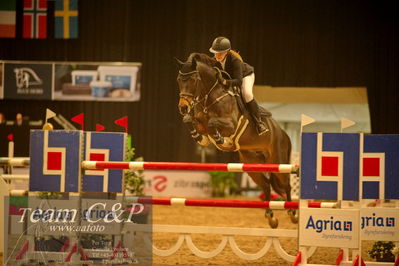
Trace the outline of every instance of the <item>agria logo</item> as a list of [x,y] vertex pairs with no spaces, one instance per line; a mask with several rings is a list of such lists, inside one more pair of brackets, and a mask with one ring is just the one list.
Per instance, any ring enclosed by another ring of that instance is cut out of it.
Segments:
[[374,214],[373,212],[371,216],[365,216],[361,217],[361,229],[363,229],[366,227],[395,227],[395,217],[392,217],[376,216],[375,212]]
[[324,231],[352,231],[352,221],[348,221],[336,220],[335,221],[333,216],[330,217],[330,219],[323,219],[325,220],[320,219],[314,220],[312,215],[310,215],[306,225],[306,229],[310,229],[308,228],[314,229],[317,233],[321,233]]

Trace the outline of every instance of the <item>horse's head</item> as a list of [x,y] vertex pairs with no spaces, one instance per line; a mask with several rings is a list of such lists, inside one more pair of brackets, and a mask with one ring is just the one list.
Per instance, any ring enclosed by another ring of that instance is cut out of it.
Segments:
[[185,115],[191,112],[194,105],[194,99],[197,87],[199,86],[200,77],[198,71],[196,70],[197,62],[195,58],[189,57],[186,62],[182,62],[176,58],[177,63],[179,67],[179,73],[177,77],[177,81],[179,88],[180,93],[179,94],[180,97],[178,106],[180,114]]
[[199,93],[203,85],[201,79],[202,70],[204,66],[213,64],[213,59],[207,56],[206,54],[192,53],[189,57],[186,62],[181,62],[180,60],[176,59],[177,64],[179,68],[179,73],[177,79],[178,84],[180,93],[179,94],[180,97],[178,106],[179,112],[183,115],[189,114],[193,109],[195,102],[195,97],[199,96],[198,92]]

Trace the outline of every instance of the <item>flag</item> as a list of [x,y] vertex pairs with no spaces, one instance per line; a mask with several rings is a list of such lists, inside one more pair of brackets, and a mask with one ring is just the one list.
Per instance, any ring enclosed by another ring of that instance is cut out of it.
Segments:
[[81,125],[81,129],[84,130],[84,113],[82,113],[80,114],[75,116],[71,118],[71,122],[72,121]]
[[304,114],[301,114],[301,127],[305,126],[314,122],[316,122],[314,121],[316,120],[311,117]]
[[43,39],[47,38],[47,16],[48,4],[47,0],[23,0],[23,38],[34,39]]
[[78,37],[78,0],[55,0],[55,39],[73,39]]
[[356,124],[355,122],[348,119],[344,117],[342,117],[341,120],[341,133],[343,129],[346,128],[350,127]]
[[47,123],[47,120],[51,118],[56,116],[56,113],[55,113],[51,110],[47,108],[46,111],[46,119],[45,119]]
[[1,0],[0,3],[0,38],[15,38],[16,36],[16,0]]
[[102,131],[106,128],[104,126],[100,124],[96,124],[96,130],[97,132]]
[[125,128],[125,131],[127,134],[128,130],[128,116],[124,116],[126,117],[123,117],[114,121],[115,124],[121,126]]

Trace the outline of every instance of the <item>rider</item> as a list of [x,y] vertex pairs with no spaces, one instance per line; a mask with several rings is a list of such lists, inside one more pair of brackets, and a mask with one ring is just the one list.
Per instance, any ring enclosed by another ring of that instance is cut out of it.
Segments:
[[231,49],[231,44],[229,39],[225,37],[217,37],[213,42],[209,51],[214,54],[216,60],[219,62],[218,67],[222,70],[226,71],[231,77],[231,79],[227,80],[223,78],[220,71],[218,77],[219,82],[226,86],[236,86],[241,88],[241,92],[251,116],[253,117],[256,123],[257,130],[259,135],[265,134],[269,130],[260,118],[259,109],[258,105],[253,96],[253,86],[255,78],[254,69],[253,67],[243,61],[240,55],[235,51]]

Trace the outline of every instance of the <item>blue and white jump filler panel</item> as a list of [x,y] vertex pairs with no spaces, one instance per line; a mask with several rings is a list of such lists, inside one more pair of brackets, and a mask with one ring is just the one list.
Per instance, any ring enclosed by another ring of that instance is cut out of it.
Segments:
[[[95,170],[86,170],[82,171],[81,165],[83,160],[110,161],[123,161],[125,153],[126,133],[120,133],[93,132],[73,131],[49,131],[36,130],[31,131],[30,142],[30,191],[72,192],[86,191],[89,192],[122,192],[123,171],[115,169]],[[81,183],[83,187],[79,187]]]
[[[125,149],[125,135],[127,134],[121,133],[91,132],[85,132],[85,141],[84,150],[85,160],[94,161],[124,161]],[[122,190],[123,170],[119,169],[97,169],[95,170],[85,170],[83,178],[83,191],[110,192],[121,192]]]
[[79,188],[79,182],[81,178],[82,145],[83,141],[83,131],[49,131],[35,130],[31,131],[30,140],[30,178],[29,191],[72,192],[78,192]]
[[362,199],[399,199],[399,135],[365,135],[362,133],[355,134],[349,133],[320,133],[303,133],[302,138],[301,169],[301,199],[308,199],[333,200],[343,200],[358,201]]

